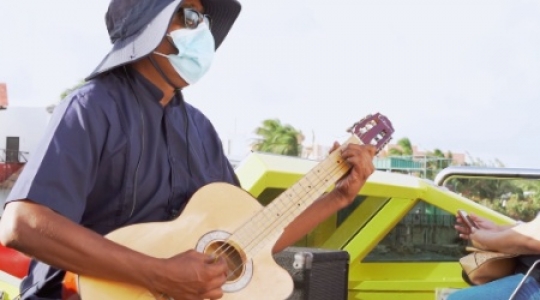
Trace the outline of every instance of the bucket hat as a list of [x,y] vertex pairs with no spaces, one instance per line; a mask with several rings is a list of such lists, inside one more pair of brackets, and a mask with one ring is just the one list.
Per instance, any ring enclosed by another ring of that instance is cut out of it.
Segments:
[[[155,50],[165,35],[174,14],[179,8],[184,0],[111,0],[105,19],[110,39],[113,47],[97,67],[86,79],[88,80],[115,68],[133,62],[146,56]],[[212,22],[211,31],[215,41],[216,50],[221,44],[233,25],[241,10],[241,4],[236,0],[200,0],[205,10],[204,13],[210,15]]]

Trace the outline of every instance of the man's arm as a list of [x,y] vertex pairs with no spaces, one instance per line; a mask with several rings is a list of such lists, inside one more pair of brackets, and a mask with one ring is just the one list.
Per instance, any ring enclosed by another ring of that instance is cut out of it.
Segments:
[[174,298],[181,299],[186,295],[206,295],[206,297],[215,297],[221,295],[221,286],[225,279],[226,266],[223,262],[211,263],[205,255],[192,251],[181,254],[169,259],[159,259],[147,256],[115,243],[75,223],[44,206],[26,200],[12,202],[7,205],[0,221],[0,242],[4,245],[15,249],[58,268],[71,271],[78,274],[129,283],[144,287],[153,292],[167,294]]
[[32,256],[53,266],[77,273],[108,279],[120,279],[125,282],[141,285],[146,285],[152,279],[147,277],[151,267],[159,267],[159,261],[151,259],[133,251],[129,251],[120,246],[85,228],[74,223],[44,206],[27,201],[18,201],[7,204],[0,223],[0,241],[5,245]]
[[[335,188],[329,193],[324,195],[316,201],[286,227],[282,235],[273,248],[274,253],[278,252],[291,245],[313,229],[320,223],[339,210],[351,204],[361,188],[365,183],[369,176],[374,172],[373,159],[376,152],[375,147],[368,145],[363,145],[349,144],[343,148],[341,155],[351,166],[351,170],[342,178],[337,182]],[[333,149],[336,149],[339,145],[335,143]]]
[[336,198],[335,194],[329,193],[317,200],[285,228],[284,232],[273,248],[274,253],[280,252],[297,241],[316,227],[320,223],[342,208]]

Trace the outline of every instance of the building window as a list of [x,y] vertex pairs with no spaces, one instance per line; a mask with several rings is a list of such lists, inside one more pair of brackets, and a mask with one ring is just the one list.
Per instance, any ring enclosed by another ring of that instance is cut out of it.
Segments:
[[19,163],[19,137],[7,137],[6,140],[6,155],[5,155],[7,164],[8,163]]

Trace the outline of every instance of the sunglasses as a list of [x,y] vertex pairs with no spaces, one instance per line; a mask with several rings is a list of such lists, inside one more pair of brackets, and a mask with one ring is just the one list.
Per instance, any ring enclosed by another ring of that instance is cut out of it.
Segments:
[[197,28],[199,24],[203,22],[207,24],[210,29],[211,25],[211,19],[209,15],[200,13],[200,12],[192,8],[180,8],[178,12],[179,16],[184,19],[185,27],[185,28],[190,29],[195,29]]

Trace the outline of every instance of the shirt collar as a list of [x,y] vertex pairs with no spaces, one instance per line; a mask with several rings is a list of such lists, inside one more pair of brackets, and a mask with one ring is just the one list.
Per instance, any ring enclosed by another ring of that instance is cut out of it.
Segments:
[[[145,77],[136,70],[134,68],[130,68],[130,73],[132,74],[132,78],[134,78],[134,84],[136,85],[135,89],[143,89],[149,93],[153,101],[156,101],[159,105],[159,101],[163,98],[163,92],[155,85],[151,82]],[[172,100],[166,106],[179,106],[179,105],[183,99],[182,92],[180,91],[174,94]]]

